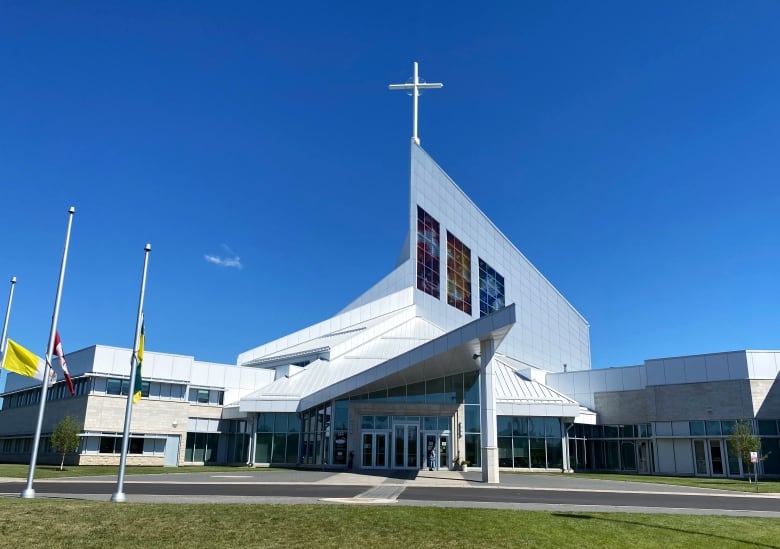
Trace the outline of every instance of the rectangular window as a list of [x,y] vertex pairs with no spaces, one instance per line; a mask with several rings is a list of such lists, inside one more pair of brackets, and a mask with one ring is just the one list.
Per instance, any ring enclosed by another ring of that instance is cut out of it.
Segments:
[[505,307],[505,298],[504,277],[498,273],[480,258],[479,261],[479,275],[480,317],[484,316],[501,309]]
[[618,432],[618,427],[615,425],[605,425],[604,428],[604,438],[618,438],[619,430]]
[[144,438],[131,437],[129,441],[129,445],[128,454],[143,454]]
[[690,434],[693,436],[705,436],[704,422],[702,421],[689,421]]
[[513,466],[516,468],[527,468],[530,466],[529,453],[529,439],[526,437],[513,437]]
[[120,379],[108,378],[106,384],[106,393],[110,395],[121,395],[121,388],[122,382]]
[[512,436],[512,417],[508,416],[497,416],[497,436]]
[[546,468],[546,457],[545,438],[530,438],[531,467],[536,468]]
[[440,295],[440,227],[438,222],[426,212],[418,206],[417,237],[417,288],[422,291],[438,299]]
[[209,389],[201,389],[191,388],[189,392],[189,402],[197,403],[202,404],[209,404],[210,394]]
[[719,421],[705,421],[705,427],[707,435],[712,436],[721,436],[721,425]]
[[758,420],[758,433],[761,435],[765,435],[776,436],[778,433],[777,422],[773,420]]
[[476,433],[480,432],[480,407],[477,405],[466,405],[464,408],[464,427],[466,432]]
[[119,453],[121,450],[121,440],[119,445],[120,447],[118,451],[116,448],[116,441],[119,440],[117,437],[111,436],[102,436],[100,438],[99,453],[109,453],[107,454]]
[[470,249],[448,231],[447,236],[447,303],[470,315],[472,311],[471,300],[471,260]]
[[512,454],[512,437],[503,437],[499,436],[497,440],[498,444],[499,467],[513,467]]
[[546,440],[547,450],[547,461],[546,468],[562,468],[563,464],[562,439],[558,438],[550,438]]

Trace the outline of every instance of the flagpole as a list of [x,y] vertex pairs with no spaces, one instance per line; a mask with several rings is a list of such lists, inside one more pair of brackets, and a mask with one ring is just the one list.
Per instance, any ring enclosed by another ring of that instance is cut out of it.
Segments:
[[10,285],[10,290],[6,312],[2,331],[2,335],[0,335],[0,381],[2,378],[2,364],[4,363],[6,346],[7,344],[7,331],[10,315],[15,285],[16,281],[16,277],[15,276],[11,278]]
[[75,208],[70,206],[68,223],[61,267],[59,276],[51,326],[45,359],[44,373],[41,388],[39,408],[36,431],[33,441],[33,446],[26,487],[20,494],[22,498],[35,498],[35,493],[33,486],[33,482],[46,401],[50,369],[52,368],[50,360],[53,350],[58,317],[67,258],[72,224]]
[[128,450],[131,419],[136,371],[138,366],[137,353],[139,349],[140,333],[142,321],[144,299],[149,253],[151,249],[151,244],[147,243],[144,249],[145,251],[141,285],[133,348],[131,358],[131,365],[129,387],[127,398],[120,464],[116,491],[111,497],[111,501],[116,502],[125,502],[127,498],[123,490],[126,464]]

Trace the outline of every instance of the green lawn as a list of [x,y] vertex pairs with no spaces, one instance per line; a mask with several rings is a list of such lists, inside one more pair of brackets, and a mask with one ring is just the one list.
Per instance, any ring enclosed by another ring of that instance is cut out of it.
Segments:
[[[84,476],[118,475],[119,467],[115,465],[111,466],[65,466],[61,472],[59,466],[47,465],[37,465],[35,471],[35,479],[51,479]],[[135,474],[170,474],[200,472],[204,473],[221,472],[236,472],[248,469],[243,467],[233,466],[210,466],[176,467],[134,466],[126,466],[125,471],[126,475]],[[25,464],[0,464],[0,477],[26,479],[29,471],[29,466]]]
[[[636,475],[605,473],[575,473],[571,475],[575,478],[586,478],[606,480],[667,484],[695,487],[739,491],[756,493],[755,484],[745,479],[717,478],[689,477],[680,477]],[[780,493],[780,481],[774,480],[770,481],[759,479],[759,493]]]
[[183,504],[179,505],[118,503],[41,499],[0,498],[0,537],[4,547],[25,548],[187,547],[192,548],[232,547],[387,547],[531,547],[535,548],[584,547],[614,548],[777,547],[780,542],[780,519],[713,516],[542,512],[477,509],[392,506]]

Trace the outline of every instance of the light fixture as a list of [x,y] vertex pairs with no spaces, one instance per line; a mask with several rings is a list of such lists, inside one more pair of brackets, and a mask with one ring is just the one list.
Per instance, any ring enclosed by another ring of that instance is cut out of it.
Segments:
[[479,358],[480,358],[481,355],[479,354],[473,354],[472,357],[473,360],[475,360]]
[[178,422],[175,418],[172,422],[172,426],[173,428],[177,428],[178,426]]

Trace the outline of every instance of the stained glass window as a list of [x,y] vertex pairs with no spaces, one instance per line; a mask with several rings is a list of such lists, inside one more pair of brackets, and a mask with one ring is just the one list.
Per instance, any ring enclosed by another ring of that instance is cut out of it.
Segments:
[[440,294],[440,229],[439,222],[418,206],[417,239],[417,288],[422,291],[439,299]]
[[449,304],[470,315],[472,311],[471,302],[471,262],[470,249],[452,234],[447,231],[447,300]]
[[480,258],[479,263],[480,307],[480,317],[485,316],[505,307],[505,299],[504,278]]

